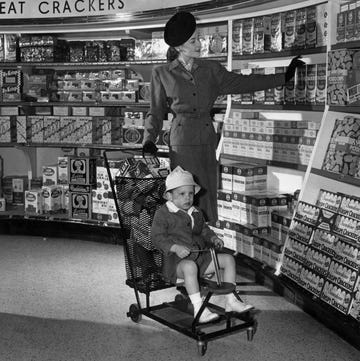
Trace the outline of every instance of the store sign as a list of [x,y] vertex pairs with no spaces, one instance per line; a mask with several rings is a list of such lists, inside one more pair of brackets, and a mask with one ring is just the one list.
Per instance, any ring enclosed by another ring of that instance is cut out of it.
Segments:
[[[110,15],[115,15],[128,14],[134,12],[174,7],[193,4],[193,0],[104,0],[0,0],[0,19],[39,18],[66,17],[80,17]],[[208,0],[197,0],[197,2],[203,2]]]

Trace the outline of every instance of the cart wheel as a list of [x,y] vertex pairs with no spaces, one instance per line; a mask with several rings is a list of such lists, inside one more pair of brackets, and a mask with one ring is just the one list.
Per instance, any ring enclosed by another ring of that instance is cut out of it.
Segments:
[[138,323],[140,322],[142,318],[142,314],[140,312],[139,306],[136,304],[131,304],[129,308],[129,315],[132,321],[136,323]]
[[198,344],[198,352],[200,356],[204,356],[207,350],[207,342],[205,341],[198,341],[197,346]]

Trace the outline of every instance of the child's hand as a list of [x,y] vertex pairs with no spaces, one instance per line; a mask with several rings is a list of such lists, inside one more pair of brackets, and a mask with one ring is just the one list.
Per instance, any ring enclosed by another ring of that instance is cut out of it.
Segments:
[[222,249],[224,245],[223,239],[222,241],[221,239],[216,237],[215,239],[214,237],[213,243],[216,249]]
[[183,258],[187,257],[190,253],[190,249],[185,246],[175,244],[175,245],[172,246],[170,250],[175,253],[179,258]]

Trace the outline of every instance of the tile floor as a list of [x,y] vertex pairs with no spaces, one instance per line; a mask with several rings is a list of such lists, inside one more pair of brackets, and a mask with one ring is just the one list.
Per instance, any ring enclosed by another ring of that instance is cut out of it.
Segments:
[[[250,291],[246,301],[255,305],[261,312],[257,315],[259,326],[252,342],[247,341],[246,333],[239,333],[209,342],[206,354],[202,358],[198,353],[196,341],[145,317],[137,324],[125,316],[130,304],[135,302],[134,291],[125,285],[124,258],[122,246],[57,238],[25,237],[0,235],[0,361],[66,361],[173,360],[193,360],[300,361],[360,361],[360,352],[291,303],[262,286],[246,285],[241,290]],[[173,299],[177,292],[174,288],[154,293],[154,303]]]

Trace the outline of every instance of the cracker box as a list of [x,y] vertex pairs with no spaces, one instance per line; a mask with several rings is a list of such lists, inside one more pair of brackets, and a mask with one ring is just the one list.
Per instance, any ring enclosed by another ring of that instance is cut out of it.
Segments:
[[301,8],[296,10],[295,21],[295,43],[294,41],[295,48],[301,48],[299,49],[305,48],[306,42],[306,29],[307,9],[305,8]]
[[58,166],[56,165],[52,166],[48,165],[50,166],[42,166],[42,173],[43,185],[48,186],[52,185],[56,185],[58,180]]
[[325,103],[326,95],[326,64],[317,64],[316,69],[316,94],[315,101],[316,99],[316,104],[323,104]]
[[307,64],[306,67],[306,103],[310,104],[314,104],[316,101],[316,64]]
[[68,157],[64,156],[65,157],[58,157],[57,171],[57,175],[58,179],[57,180],[57,184],[67,184],[68,182]]
[[[274,88],[274,100],[275,104],[282,104],[284,103],[285,95],[284,91],[286,86],[282,85]],[[275,74],[283,73],[286,71],[285,67],[276,67],[275,70]]]
[[243,38],[242,36],[243,50],[243,54],[253,54],[254,48],[254,18],[248,18],[243,20],[243,25],[242,32]]
[[233,169],[231,165],[221,165],[220,168],[220,188],[224,190],[232,191],[233,177]]
[[227,222],[224,222],[223,232],[224,230],[223,237],[224,247],[225,247],[232,250],[236,250],[236,224],[231,222],[225,221]]
[[347,314],[349,310],[351,303],[352,298],[351,293],[342,287],[328,280],[327,280],[324,285],[323,289],[320,296],[321,299],[342,313]]
[[316,225],[317,223],[320,211],[320,208],[316,206],[305,202],[302,201],[298,202],[297,208],[295,212],[295,218],[298,220],[308,223],[312,225]]
[[306,66],[302,66],[297,68],[296,72],[295,81],[295,102],[298,104],[304,104],[306,101]]
[[323,189],[320,189],[318,198],[316,204],[319,207],[333,212],[337,212],[340,205],[342,201],[342,195],[338,193],[331,192],[327,190]]
[[293,48],[295,44],[296,32],[295,23],[296,25],[296,11],[294,10],[290,10],[285,13],[284,17],[284,49],[291,49]]
[[254,187],[254,166],[249,164],[235,164],[232,166],[233,172],[233,181],[232,188],[234,192],[242,192],[252,190]]
[[301,262],[298,261],[291,257],[284,255],[280,271],[281,271],[281,273],[297,283],[299,283],[301,274],[302,266]]
[[25,214],[41,214],[43,213],[43,209],[42,190],[40,189],[36,189],[32,190],[26,190],[25,193],[25,204],[24,211],[25,209]]
[[340,7],[340,11],[337,15],[336,34],[336,42],[339,43],[344,42],[345,40],[345,33],[347,14],[348,8],[348,4],[344,4]]
[[349,5],[348,9],[346,13],[345,26],[345,41],[351,41],[355,40],[355,24],[356,14],[355,10],[356,6],[356,1],[351,1],[347,4]]
[[332,233],[322,229],[314,229],[314,230],[311,236],[311,240],[310,242],[312,247],[314,247],[332,256],[334,256],[335,252],[335,244],[338,240],[338,236]]
[[360,244],[350,240],[341,237],[337,237],[334,243],[333,250],[334,248],[334,259],[348,266],[349,267],[358,271],[360,270]]
[[299,262],[304,263],[308,247],[308,245],[300,241],[295,239],[290,236],[287,240],[284,250],[284,254],[295,259]]
[[316,6],[313,6],[306,8],[306,28],[305,47],[308,48],[312,48],[316,46],[317,44],[317,8]]
[[6,209],[6,203],[5,198],[0,198],[0,212],[4,212]]
[[330,265],[332,258],[329,254],[323,252],[313,247],[309,246],[307,249],[305,257],[304,264],[318,273],[325,276],[328,274]]
[[258,195],[252,195],[251,198],[251,203],[250,222],[256,226],[259,227],[268,227],[269,225],[269,209],[268,200],[266,196]]
[[283,39],[282,28],[283,18],[281,14],[282,13],[276,13],[271,15],[270,26],[270,32],[271,36],[270,43],[270,48],[271,52],[277,52],[282,50]]
[[335,222],[333,226],[333,230],[335,233],[345,237],[349,238],[358,242],[360,241],[360,221],[355,219],[344,216],[340,214],[336,217],[336,218]]
[[300,285],[316,296],[319,297],[323,288],[325,282],[325,278],[323,275],[319,274],[313,270],[303,266],[301,271],[300,278]]
[[70,205],[69,214],[70,218],[81,219],[91,219],[91,195],[90,193],[86,193],[80,192],[81,193],[73,192],[69,192],[69,201]]
[[346,216],[360,220],[360,198],[353,196],[342,194],[341,197],[341,202],[338,209],[338,213],[343,215]]
[[270,32],[271,20],[270,16],[259,16],[254,18],[254,41],[253,39],[254,45],[253,43],[254,49],[254,53],[262,53],[270,51],[271,37]]
[[71,156],[70,158],[69,156],[68,167],[69,183],[82,184],[96,184],[96,158],[75,157]]
[[308,244],[310,241],[311,236],[314,229],[314,227],[304,222],[295,219],[291,222],[289,230],[289,236],[304,243]]
[[60,186],[55,185],[52,185],[48,186],[44,186],[42,187],[42,191],[43,209],[44,213],[52,213],[60,211],[62,206],[62,190]]
[[352,292],[356,288],[358,287],[359,282],[358,271],[351,268],[335,260],[333,260],[330,265],[329,270],[328,279],[336,284],[340,285],[348,291]]
[[242,47],[242,28],[243,24],[242,20],[234,20],[233,22],[232,37],[233,35],[232,48],[233,54],[236,54],[241,55],[243,50]]

